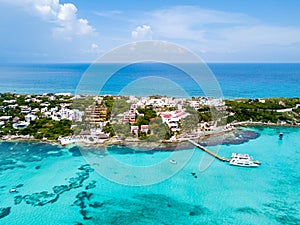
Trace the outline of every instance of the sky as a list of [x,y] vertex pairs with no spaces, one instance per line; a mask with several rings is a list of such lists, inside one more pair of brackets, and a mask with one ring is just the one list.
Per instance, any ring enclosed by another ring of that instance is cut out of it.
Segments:
[[182,46],[194,52],[206,62],[300,62],[300,1],[296,0],[204,0],[187,0],[183,1],[173,0],[146,1],[128,0],[124,1],[90,0],[0,0],[0,62],[16,63],[27,62],[92,62],[102,55],[114,48],[134,41],[153,40],[159,40],[171,42]]

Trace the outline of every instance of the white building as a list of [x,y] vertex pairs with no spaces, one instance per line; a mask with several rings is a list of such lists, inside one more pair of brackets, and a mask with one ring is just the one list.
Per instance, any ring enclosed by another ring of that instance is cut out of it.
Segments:
[[77,109],[72,110],[67,108],[63,108],[56,114],[59,115],[61,119],[67,119],[73,121],[80,121],[78,122],[82,121],[82,120],[84,113],[85,112],[80,111]]
[[138,134],[139,128],[138,126],[131,126],[131,133],[133,133]]
[[70,93],[56,93],[55,96],[72,96],[72,94]]
[[7,103],[11,104],[16,103],[16,100],[4,100],[3,103]]
[[180,121],[182,119],[189,115],[188,113],[182,110],[177,110],[169,112],[164,112],[160,113],[161,119],[162,117],[162,122],[168,125],[168,126],[173,132],[178,131],[180,130],[178,124]]
[[190,107],[191,107],[197,110],[198,109],[200,108],[200,103],[197,101],[190,101]]
[[29,114],[31,112],[31,108],[28,106],[20,106],[21,112],[23,114]]
[[56,100],[56,97],[54,96],[49,96],[48,101],[52,101]]
[[12,116],[1,116],[0,119],[0,121],[8,121],[12,119]]
[[26,122],[30,122],[36,120],[37,118],[38,117],[32,114],[29,114],[25,116],[25,120]]

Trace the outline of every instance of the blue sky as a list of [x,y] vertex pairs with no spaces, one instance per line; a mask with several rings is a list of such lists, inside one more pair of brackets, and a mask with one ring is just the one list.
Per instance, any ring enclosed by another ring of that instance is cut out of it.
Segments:
[[300,1],[294,0],[267,0],[263,1],[249,0],[211,0],[207,1],[197,0],[178,1],[174,0],[146,1],[126,0],[128,1],[68,0],[0,0],[0,61],[5,62],[86,62],[93,61],[109,50],[132,41],[149,40],[163,40],[179,44],[195,52],[206,62],[300,62]]

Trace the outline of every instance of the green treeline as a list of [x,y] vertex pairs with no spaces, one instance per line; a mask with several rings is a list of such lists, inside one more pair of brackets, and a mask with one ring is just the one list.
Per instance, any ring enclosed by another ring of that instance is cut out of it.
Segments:
[[33,135],[35,139],[39,139],[46,138],[50,140],[56,140],[60,136],[69,136],[73,134],[73,132],[71,128],[72,122],[72,121],[64,119],[59,121],[55,121],[50,119],[51,118],[42,118],[31,122],[29,126],[27,128],[23,129],[13,129],[11,123],[6,123],[4,128],[1,129],[1,134],[4,135]]
[[[225,101],[227,108],[228,117],[227,118],[227,122],[230,123],[234,121],[238,121],[239,122],[243,121],[264,122],[273,122],[271,123],[284,122],[290,123],[292,124],[300,122],[299,113],[296,113],[300,110],[295,108],[297,104],[300,104],[300,99],[298,98],[289,99],[281,98],[276,98],[272,99],[264,99],[264,101],[259,101],[258,99],[252,100],[253,99],[235,100],[227,100]],[[293,110],[286,112],[278,112],[278,110],[289,109],[289,108]]]

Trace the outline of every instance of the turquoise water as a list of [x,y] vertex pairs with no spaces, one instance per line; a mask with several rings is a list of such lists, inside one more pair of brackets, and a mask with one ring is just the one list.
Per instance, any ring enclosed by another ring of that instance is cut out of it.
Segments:
[[[132,151],[124,147],[113,147],[107,152],[102,149],[93,149],[88,152],[84,150],[80,152],[77,147],[64,148],[53,145],[37,143],[26,143],[4,142],[0,143],[0,216],[0,224],[40,225],[47,224],[195,224],[300,224],[300,200],[299,196],[300,184],[300,144],[299,140],[300,128],[249,128],[262,134],[257,138],[241,145],[231,145],[221,146],[219,150],[220,155],[227,157],[233,152],[248,153],[263,164],[258,168],[243,168],[230,166],[226,163],[213,160],[206,169],[200,171],[199,167],[212,159],[199,150],[188,149],[181,152],[177,155],[171,152],[139,153]],[[155,171],[157,177],[164,175],[172,175],[173,168],[183,166],[178,173],[160,182],[145,186],[131,186],[138,184],[140,179],[153,179],[146,175],[142,177],[138,170],[129,172],[126,167],[112,168],[109,161],[115,159],[125,165],[144,167],[166,161],[170,157],[175,158],[179,164],[163,163],[159,171]],[[125,185],[110,181],[99,172],[104,164],[108,174],[123,178]],[[17,187],[19,193],[9,193],[8,189]],[[182,154],[193,156],[189,159],[177,158]],[[284,133],[283,141],[278,139],[279,131]],[[210,148],[217,149],[218,145]]]

